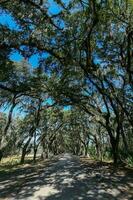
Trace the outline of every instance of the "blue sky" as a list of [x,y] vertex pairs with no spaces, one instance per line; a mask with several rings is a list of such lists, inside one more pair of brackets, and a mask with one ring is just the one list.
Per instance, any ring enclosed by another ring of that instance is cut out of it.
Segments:
[[[5,25],[9,27],[10,29],[14,30],[19,31],[19,27],[15,21],[12,16],[6,13],[2,13],[0,16],[0,23],[1,25]],[[10,59],[14,61],[18,61],[18,62],[22,60],[23,58],[19,52],[15,51],[16,52],[12,52],[10,56]],[[29,63],[34,67],[38,66],[39,59],[39,55],[35,54],[36,55],[31,56],[29,60]]]
[[[17,23],[16,23],[14,18],[9,14],[6,12],[2,12],[2,14],[0,10],[0,23],[1,25],[5,25],[9,27],[10,29],[18,31],[20,30],[20,28]],[[54,1],[55,0],[48,0],[49,7],[48,11],[50,15],[54,14],[58,14],[61,10],[61,7],[58,6]],[[34,55],[30,57],[29,62],[30,63],[32,67],[37,67],[39,63],[39,60],[40,56],[38,54],[34,54]],[[23,58],[19,52],[15,51],[17,52],[12,52],[10,56],[10,59],[14,61],[18,61],[18,62],[22,60]],[[65,4],[69,2],[68,0],[64,0]],[[43,56],[45,56],[44,54]]]
[[[16,24],[15,20],[9,13],[5,12],[4,12],[0,10],[0,23],[1,25],[5,25],[11,29],[12,30],[20,31],[21,30],[17,23]],[[61,7],[58,6],[54,1],[55,0],[48,0],[49,2],[49,10],[48,8],[49,15],[56,14],[57,14],[61,11]],[[30,57],[29,61],[28,61],[33,68],[37,67],[39,64],[40,55],[39,54],[35,54]],[[23,58],[19,52],[17,51],[13,51],[10,55],[10,59],[14,61],[20,62]],[[1,108],[0,111],[7,113],[9,109],[8,107],[7,109]],[[69,0],[63,0],[66,6],[68,4]],[[65,106],[64,108],[65,110],[69,110],[70,108],[70,106]],[[14,115],[18,115],[17,107],[14,112]],[[43,57],[45,57],[48,55],[46,54],[42,54]],[[50,103],[52,101],[50,100],[46,101]]]

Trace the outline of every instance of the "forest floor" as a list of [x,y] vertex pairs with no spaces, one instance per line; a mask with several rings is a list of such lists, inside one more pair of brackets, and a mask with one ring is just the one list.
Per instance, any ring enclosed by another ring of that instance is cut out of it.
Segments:
[[9,168],[0,170],[0,200],[107,200],[129,200],[133,199],[133,170],[124,168],[113,168],[112,164],[106,163],[102,163],[87,159],[81,158],[76,157],[69,154],[63,154],[50,161],[40,162],[34,164],[17,165],[13,167],[9,170]]

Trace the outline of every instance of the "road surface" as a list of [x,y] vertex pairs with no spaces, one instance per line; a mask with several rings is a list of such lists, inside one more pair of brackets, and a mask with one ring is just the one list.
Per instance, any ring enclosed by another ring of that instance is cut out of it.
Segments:
[[36,167],[28,167],[21,169],[19,169],[10,175],[3,180],[0,179],[0,193],[1,199],[6,200],[107,200],[129,200],[133,199],[132,192],[133,187],[131,174],[129,175],[122,173],[114,173],[108,169],[108,166],[103,166],[91,163],[91,160],[89,164],[80,161],[78,157],[73,156],[69,154],[65,154],[60,156],[59,156],[57,160],[52,162],[47,166],[40,165]]

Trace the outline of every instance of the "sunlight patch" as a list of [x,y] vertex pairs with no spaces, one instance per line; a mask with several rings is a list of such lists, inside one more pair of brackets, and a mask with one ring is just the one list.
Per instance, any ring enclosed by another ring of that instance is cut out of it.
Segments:
[[[39,197],[48,197],[55,194],[59,193],[60,191],[54,188],[54,186],[48,185],[46,186],[45,186],[41,188],[37,191],[35,192],[31,198],[31,200],[33,200],[33,198],[38,199],[39,199]],[[43,193],[43,196],[42,195]]]

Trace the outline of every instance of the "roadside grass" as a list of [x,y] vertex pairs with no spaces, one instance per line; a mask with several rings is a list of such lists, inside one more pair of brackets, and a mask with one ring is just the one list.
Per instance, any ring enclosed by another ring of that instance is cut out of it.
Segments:
[[[56,158],[54,158],[45,160],[41,160],[39,154],[38,156],[35,163],[33,161],[33,155],[27,155],[25,159],[25,163],[24,164],[20,164],[20,160],[21,156],[19,155],[13,155],[15,156],[10,156],[6,158],[3,158],[1,162],[0,163],[0,174],[4,174],[11,173],[16,170],[18,169],[25,168],[30,166],[33,167],[37,167],[37,165],[42,165],[50,162],[54,159],[56,160]],[[113,161],[108,159],[102,161],[98,161],[98,160],[92,158],[84,157],[81,156],[80,159],[80,161],[86,164],[90,164],[91,163],[95,165],[101,166],[108,165],[109,168],[114,168],[113,165]],[[126,169],[133,169],[133,167],[132,162],[130,165],[120,166],[117,168]]]
[[125,163],[122,163],[115,166],[114,167],[113,160],[109,159],[105,159],[101,161],[99,160],[93,159],[95,158],[84,157],[80,157],[80,161],[85,164],[87,165],[90,164],[94,165],[94,167],[97,166],[100,168],[101,166],[101,168],[105,166],[112,171],[120,171],[118,170],[123,171],[131,171],[133,174],[133,163],[131,164],[127,163],[129,162]]
[[[33,161],[33,156],[31,155],[26,156],[25,161],[25,163],[24,164],[20,164],[20,160],[21,156],[19,155],[13,155],[15,156],[10,156],[2,159],[0,163],[0,173],[3,173],[10,172],[18,168],[20,168],[26,166],[27,164],[31,165],[29,164],[34,164]],[[38,156],[37,160],[37,162],[39,158]]]
[[20,164],[20,158],[22,158],[18,155],[14,156],[11,156],[3,159],[1,163],[0,161],[0,199],[2,200],[7,199],[5,195],[10,196],[11,193],[15,193],[16,194],[20,191],[22,186],[25,185],[30,178],[33,178],[37,176],[45,170],[46,170],[49,165],[53,165],[54,161],[54,159],[46,159],[44,160],[40,159],[40,155],[37,156],[36,162],[33,162],[33,157],[32,155],[26,156],[24,164]]
[[21,156],[19,155],[10,156],[6,158],[3,158],[1,162],[0,163],[0,176],[2,175],[11,174],[11,173],[16,171],[20,169],[20,170],[23,169],[34,168],[36,169],[41,167],[42,166],[46,166],[51,163],[57,160],[57,157],[53,157],[48,159],[43,160],[42,158],[41,160],[41,156],[39,153],[36,158],[36,162],[33,161],[33,155],[28,155],[25,157],[25,161],[24,164],[21,164],[20,162]]

